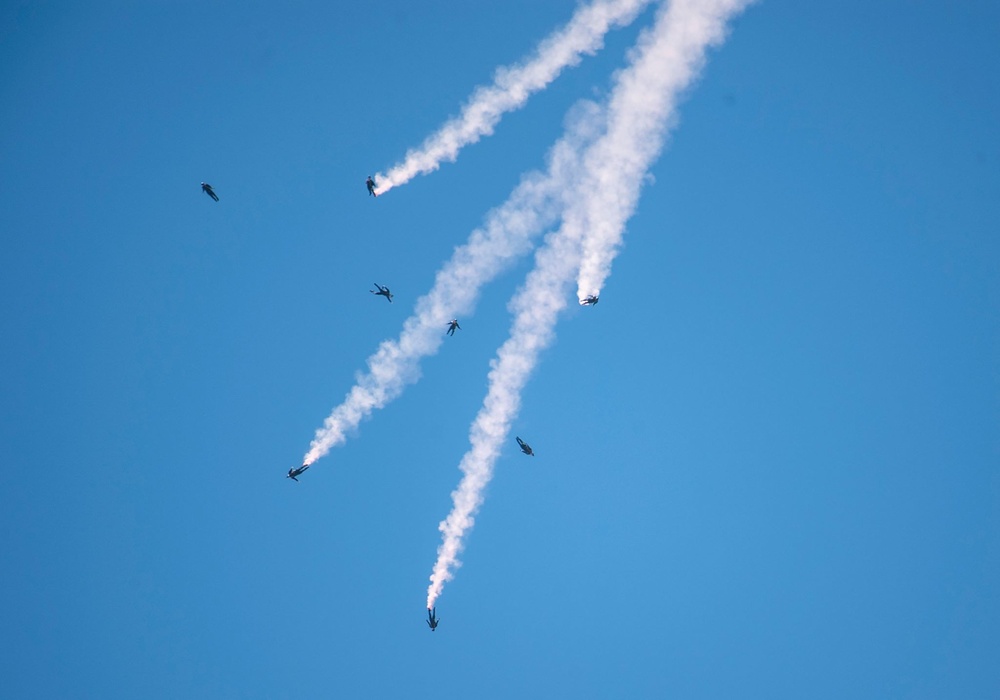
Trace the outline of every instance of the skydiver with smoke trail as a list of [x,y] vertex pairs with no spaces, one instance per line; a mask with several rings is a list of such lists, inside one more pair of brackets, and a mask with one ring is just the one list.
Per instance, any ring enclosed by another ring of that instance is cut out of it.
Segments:
[[300,467],[294,467],[290,468],[286,477],[298,482],[297,477],[301,475],[305,471],[311,466],[307,464],[304,464]]
[[421,359],[437,352],[444,338],[439,329],[448,322],[447,315],[471,312],[474,308],[481,288],[520,257],[531,251],[534,239],[557,220],[562,210],[562,193],[578,175],[581,149],[594,138],[596,121],[590,113],[592,105],[583,104],[578,106],[564,134],[547,155],[547,171],[526,174],[504,204],[489,213],[483,226],[471,233],[466,243],[458,247],[436,275],[432,289],[417,301],[414,313],[404,322],[398,338],[384,341],[367,360],[368,371],[359,375],[355,384],[317,430],[303,461],[311,464],[345,441],[347,435],[375,410],[385,406],[419,378]]
[[380,191],[384,193],[393,187],[404,184],[416,176],[437,170],[442,162],[453,162],[462,148],[490,134],[505,113],[521,108],[531,95],[547,87],[566,67],[577,65],[584,54],[593,54],[603,46],[603,38],[610,29],[629,25],[653,0],[594,0],[591,4],[579,7],[569,22],[540,42],[531,58],[521,63],[496,69],[493,84],[487,87],[478,87],[458,117],[449,120],[417,149],[408,152],[404,161],[394,166],[385,174],[377,173]]
[[466,534],[473,525],[503,442],[520,407],[521,392],[538,361],[539,353],[552,342],[556,320],[565,306],[573,275],[579,272],[586,253],[595,250],[611,255],[637,205],[639,191],[628,183],[641,181],[663,147],[679,95],[695,79],[703,64],[706,48],[722,42],[729,17],[741,10],[750,0],[674,0],[663,4],[652,29],[644,31],[631,55],[630,65],[617,75],[615,87],[606,107],[607,130],[581,157],[583,167],[575,189],[565,193],[567,205],[561,226],[536,254],[536,265],[509,306],[514,314],[510,335],[492,362],[487,396],[469,431],[470,447],[459,464],[463,477],[452,495],[453,509],[439,525],[442,537],[427,593],[427,608],[433,608],[447,581],[453,579]]
[[[580,118],[550,151],[547,172],[526,175],[504,205],[491,213],[484,228],[474,231],[465,245],[459,248],[437,275],[432,291],[418,300],[416,313],[408,319],[397,341],[385,341],[368,360],[369,372],[363,375],[317,431],[303,462],[311,464],[346,439],[346,431],[357,427],[361,420],[402,393],[404,386],[418,379],[420,358],[438,351],[440,336],[432,337],[434,327],[447,320],[438,313],[441,300],[454,312],[473,309],[480,288],[516,258],[529,252],[532,239],[558,218],[561,206],[561,193],[576,176],[575,168],[580,144],[592,138],[595,125]],[[443,160],[455,160],[459,149],[489,134],[505,112],[521,107],[532,93],[545,88],[566,67],[578,63],[582,55],[595,53],[603,44],[603,36],[613,27],[626,27],[652,0],[595,0],[589,5],[579,7],[568,24],[544,38],[531,59],[519,65],[497,69],[493,86],[476,90],[458,118],[448,121],[417,150],[409,152],[404,162],[390,169],[388,175],[369,176],[366,181],[370,196],[377,196],[375,179],[382,194],[420,174],[435,171]]]

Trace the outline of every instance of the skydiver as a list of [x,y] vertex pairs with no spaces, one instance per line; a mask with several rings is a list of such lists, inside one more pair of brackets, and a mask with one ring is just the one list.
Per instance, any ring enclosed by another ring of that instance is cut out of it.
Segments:
[[202,181],[201,186],[202,190],[215,201],[218,202],[219,198],[214,191],[211,185]]
[[428,620],[426,621],[432,631],[436,631],[436,628],[439,624],[440,620],[436,618],[436,608],[428,609]]
[[516,437],[517,442],[520,448],[523,453],[530,456],[534,456],[532,448],[520,438]]
[[457,319],[453,319],[453,320],[449,322],[449,327],[446,335],[453,336],[456,329],[461,330]]
[[369,290],[372,294],[378,295],[385,296],[391,304],[393,295],[387,286],[386,287],[382,286],[377,283],[374,283],[378,291],[374,290]]
[[295,468],[297,467],[290,468],[286,478],[290,478],[297,482],[298,482],[297,476],[301,475],[305,471],[312,465],[304,463],[301,467]]
[[581,301],[581,305],[596,305],[599,301],[599,295],[589,295]]
[[366,181],[366,185],[370,195],[377,198],[377,194],[375,191],[375,183],[372,177],[369,175]]

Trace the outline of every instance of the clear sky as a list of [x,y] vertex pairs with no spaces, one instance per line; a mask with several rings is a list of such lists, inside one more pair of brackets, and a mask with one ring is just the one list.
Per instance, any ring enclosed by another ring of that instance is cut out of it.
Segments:
[[[514,430],[536,450],[530,459],[508,441],[457,573],[437,604],[442,623],[433,635],[423,622],[427,583],[490,365],[511,324],[507,305],[533,264],[529,256],[490,283],[456,335],[422,363],[422,378],[294,483],[284,478],[381,341],[394,338],[445,260],[546,156],[579,99],[603,100],[651,9],[465,151],[457,161],[372,200],[364,177],[390,167],[457,111],[498,66],[518,61],[576,10],[573,0],[381,2],[364,3],[10,2],[0,5],[0,614],[0,696],[16,698],[467,698],[997,697],[1000,693],[1000,6],[990,2],[757,2],[739,17],[684,100],[666,150],[653,168],[598,307],[570,306],[526,387]],[[392,287],[393,304],[367,293],[375,281]],[[214,184],[218,204],[199,191],[201,180]]]

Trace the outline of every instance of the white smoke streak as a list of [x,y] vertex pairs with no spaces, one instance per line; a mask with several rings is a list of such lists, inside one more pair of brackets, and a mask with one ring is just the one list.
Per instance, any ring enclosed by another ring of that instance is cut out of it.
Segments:
[[303,463],[311,464],[345,441],[348,433],[357,427],[364,418],[399,396],[407,385],[418,380],[420,359],[439,350],[447,321],[471,311],[477,301],[480,289],[514,260],[530,251],[535,237],[558,220],[563,208],[562,194],[569,189],[579,170],[579,157],[585,143],[592,140],[601,121],[593,114],[593,107],[583,104],[567,119],[567,131],[549,152],[547,173],[528,174],[503,205],[490,213],[485,226],[473,232],[466,244],[456,249],[451,258],[437,273],[432,291],[418,300],[414,314],[406,320],[398,340],[385,340],[368,360],[368,372],[357,377],[355,385],[318,430]]
[[497,69],[492,86],[477,88],[459,116],[446,122],[439,131],[428,137],[419,149],[409,151],[403,162],[392,167],[387,174],[375,174],[376,192],[380,194],[405,183],[418,175],[437,170],[443,161],[454,161],[460,149],[491,133],[503,114],[522,107],[531,95],[546,87],[567,67],[578,64],[583,54],[592,54],[603,46],[603,38],[611,27],[628,25],[651,0],[597,0],[590,5],[580,7],[567,25],[543,40],[532,57],[523,64]]
[[[439,527],[443,537],[428,588],[427,607],[433,609],[445,583],[453,578],[466,533],[473,525],[502,444],[507,440],[511,422],[519,411],[521,390],[536,365],[539,353],[551,342],[558,313],[565,307],[568,288],[584,256],[614,248],[637,204],[640,182],[661,151],[680,93],[693,81],[703,64],[706,48],[723,40],[726,20],[749,0],[674,0],[660,10],[654,28],[644,32],[630,56],[630,65],[616,76],[616,84],[607,107],[607,131],[583,155],[582,177],[567,196],[567,209],[560,229],[547,237],[545,247],[536,254],[536,266],[510,305],[515,315],[510,336],[494,358],[486,399],[470,430],[470,448],[459,465],[464,475],[453,495],[453,509]],[[610,270],[610,258],[601,269]]]
[[[646,98],[644,91],[664,98],[661,107],[669,120],[676,111],[677,102],[683,90],[700,71],[705,63],[705,47],[719,44],[724,40],[726,19],[749,4],[754,0],[713,0],[707,3],[696,0],[674,0],[671,12],[685,16],[685,22],[675,30],[675,38],[641,49],[655,52],[657,61],[664,65],[683,66],[683,70],[652,71],[645,75],[634,74],[626,79],[641,84],[642,88],[623,91],[621,99],[612,101],[609,107],[611,121],[617,120],[616,113],[628,114],[640,109]],[[610,274],[612,263],[619,251],[625,226],[592,227],[584,238],[583,258],[577,280],[577,297],[581,300],[590,295],[599,295],[605,281]],[[620,153],[623,145],[610,138],[604,140],[588,156],[599,163]],[[641,180],[636,170],[633,185],[623,191],[617,204],[633,211],[639,195]],[[661,119],[656,141],[657,149],[662,148],[662,141],[670,124]],[[617,139],[631,140],[628,134],[619,134]],[[642,41],[654,41],[653,37],[647,36]],[[588,165],[586,171],[593,171]]]

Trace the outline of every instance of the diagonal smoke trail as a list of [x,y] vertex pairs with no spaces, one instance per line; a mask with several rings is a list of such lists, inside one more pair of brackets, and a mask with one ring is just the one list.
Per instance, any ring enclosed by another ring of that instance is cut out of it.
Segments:
[[470,311],[477,300],[480,288],[513,261],[531,250],[534,238],[558,220],[564,206],[562,196],[579,170],[579,156],[585,143],[592,140],[599,121],[585,104],[568,118],[566,133],[549,152],[547,172],[527,175],[504,204],[489,214],[485,226],[473,232],[466,244],[456,249],[451,258],[438,272],[431,292],[418,300],[414,314],[406,320],[398,340],[385,340],[368,360],[368,372],[358,375],[355,385],[317,431],[303,462],[310,465],[328,453],[332,447],[344,442],[348,433],[359,425],[364,418],[399,396],[407,384],[415,382],[419,376],[419,361],[437,351],[444,337],[443,329],[447,321]]
[[418,175],[437,170],[442,161],[454,161],[460,149],[491,133],[503,114],[523,106],[531,94],[545,88],[568,66],[576,65],[584,54],[592,54],[602,46],[604,36],[612,27],[628,25],[651,0],[596,0],[592,4],[580,7],[568,24],[543,40],[530,60],[518,65],[497,69],[492,86],[478,88],[459,116],[448,121],[425,141],[419,149],[410,151],[403,162],[392,167],[387,174],[378,173],[375,177],[377,193],[381,194],[396,186],[404,184]]
[[[711,0],[705,3],[694,0],[673,0],[671,12],[684,20],[674,30],[674,35],[661,45],[642,48],[655,52],[663,65],[682,67],[682,72],[667,70],[645,74],[634,73],[622,79],[636,84],[623,92],[620,100],[613,100],[609,106],[609,120],[613,122],[628,118],[628,114],[642,109],[647,98],[645,92],[660,96],[662,115],[656,147],[658,153],[670,124],[665,121],[673,118],[681,92],[700,71],[705,61],[705,47],[724,41],[726,19],[755,0]],[[619,250],[625,229],[623,225],[594,226],[584,234],[582,260],[577,280],[577,297],[582,299],[591,294],[599,294]],[[598,164],[612,158],[624,148],[627,153],[629,142],[633,140],[630,134],[620,133],[601,141],[586,157]],[[640,171],[634,170],[635,186],[622,192],[617,201],[628,208],[630,217],[639,195]],[[585,172],[600,171],[585,164]],[[639,43],[653,41],[649,35]]]
[[655,26],[643,33],[630,57],[630,65],[619,74],[607,108],[607,131],[583,154],[581,178],[567,195],[567,207],[560,230],[548,236],[544,247],[536,253],[536,266],[511,303],[514,319],[509,339],[500,347],[490,372],[488,395],[470,430],[470,448],[459,465],[464,475],[453,495],[453,509],[439,527],[443,537],[428,588],[427,607],[433,609],[445,583],[453,578],[465,535],[473,524],[502,445],[507,440],[511,422],[519,410],[521,391],[536,364],[540,352],[551,342],[558,313],[565,307],[568,288],[592,241],[617,241],[637,204],[641,180],[661,151],[681,92],[696,78],[704,62],[706,47],[722,42],[727,19],[748,4],[749,0],[672,0],[659,10]]

